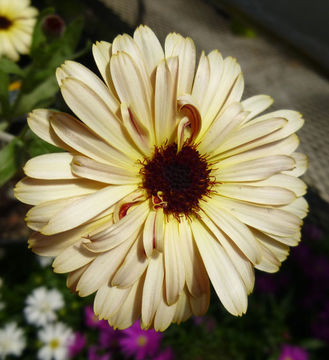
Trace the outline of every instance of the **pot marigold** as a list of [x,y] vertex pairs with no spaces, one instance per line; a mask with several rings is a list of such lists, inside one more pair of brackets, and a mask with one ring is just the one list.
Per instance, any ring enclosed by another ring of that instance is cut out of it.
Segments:
[[132,37],[126,34],[117,36],[112,43],[98,42],[93,47],[93,56],[104,81],[78,62],[67,61],[57,71],[57,78],[64,99],[77,118],[65,113],[42,109],[34,110],[28,117],[29,126],[39,137],[67,151],[42,155],[28,161],[24,169],[27,176],[16,185],[15,194],[21,201],[34,206],[26,215],[27,226],[36,231],[29,240],[29,245],[37,254],[56,257],[53,264],[55,273],[68,273],[67,285],[81,296],[87,296],[95,292],[94,310],[99,319],[107,319],[113,327],[128,328],[140,317],[142,327],[164,331],[172,322],[179,323],[193,315],[203,315],[208,309],[211,283],[224,307],[233,315],[242,315],[247,310],[247,296],[254,287],[254,268],[274,273],[289,253],[289,247],[297,245],[300,239],[300,226],[308,208],[303,196],[307,186],[298,178],[306,169],[306,156],[295,151],[299,143],[295,132],[304,124],[301,115],[289,109],[259,115],[273,103],[269,96],[259,95],[241,101],[244,84],[240,66],[231,56],[224,59],[217,50],[201,55],[197,67],[195,46],[192,40],[175,33],[168,34],[163,49],[153,31],[145,26],[139,26]]

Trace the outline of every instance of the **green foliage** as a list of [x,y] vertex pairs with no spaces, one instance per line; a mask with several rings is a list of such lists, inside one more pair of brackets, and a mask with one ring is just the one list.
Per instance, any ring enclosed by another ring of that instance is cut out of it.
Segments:
[[[54,104],[59,90],[55,74],[56,68],[68,59],[73,59],[83,54],[91,45],[87,42],[81,51],[76,52],[82,33],[84,22],[81,17],[75,19],[64,28],[62,34],[58,36],[48,36],[44,30],[43,25],[46,17],[55,13],[53,8],[49,8],[40,12],[34,31],[28,60],[22,60],[22,65],[5,58],[0,58],[0,144],[2,148],[0,152],[0,187],[11,178],[29,157],[49,152],[58,151],[58,149],[33,135],[30,131],[26,131],[26,117],[29,112],[36,108],[48,107]],[[17,86],[13,89],[9,85],[15,82]],[[7,139],[15,137],[10,143],[6,144]]]
[[20,138],[15,138],[7,145],[0,150],[0,186],[7,182],[16,172],[20,168],[22,164],[23,152],[23,143]]

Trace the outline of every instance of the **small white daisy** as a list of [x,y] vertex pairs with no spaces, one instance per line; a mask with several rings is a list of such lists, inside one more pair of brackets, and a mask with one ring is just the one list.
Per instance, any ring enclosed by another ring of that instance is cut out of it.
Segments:
[[64,301],[61,293],[55,289],[48,290],[44,287],[39,287],[34,290],[31,295],[28,296],[26,300],[26,305],[24,311],[25,316],[28,323],[38,326],[44,326],[49,323],[57,319],[56,311],[60,309],[64,306]]
[[22,329],[18,328],[16,323],[12,322],[7,324],[6,324],[4,328],[0,329],[0,359],[5,359],[9,355],[20,356],[24,349],[26,344]]
[[55,257],[47,256],[43,257],[39,256],[37,256],[37,260],[39,264],[42,268],[44,268],[48,266],[53,262],[54,258]]
[[39,360],[64,360],[68,359],[68,346],[71,342],[73,334],[72,330],[62,323],[54,323],[46,326],[38,332],[38,339],[44,344],[39,350],[37,355]]

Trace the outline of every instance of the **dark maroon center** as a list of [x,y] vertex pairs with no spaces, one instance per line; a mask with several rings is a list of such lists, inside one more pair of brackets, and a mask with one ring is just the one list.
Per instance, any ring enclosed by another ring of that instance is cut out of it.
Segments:
[[156,148],[152,159],[146,159],[141,172],[143,176],[143,187],[147,190],[149,195],[158,198],[158,202],[161,202],[165,212],[174,214],[176,216],[182,214],[189,215],[199,210],[199,200],[208,193],[211,186],[211,183],[209,175],[210,171],[206,159],[199,154],[195,147],[186,145],[177,154],[177,144],[172,144],[166,147]]

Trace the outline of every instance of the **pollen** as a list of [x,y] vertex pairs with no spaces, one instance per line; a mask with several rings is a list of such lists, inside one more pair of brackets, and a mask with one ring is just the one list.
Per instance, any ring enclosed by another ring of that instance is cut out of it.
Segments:
[[208,194],[213,183],[210,181],[210,174],[211,170],[205,157],[201,156],[194,146],[186,145],[182,147],[181,151],[177,152],[177,144],[173,143],[165,147],[156,148],[153,157],[144,161],[141,171],[143,178],[143,187],[152,199],[155,207],[163,207],[165,214],[172,214],[176,217],[183,215],[189,216],[198,212],[200,199]]

